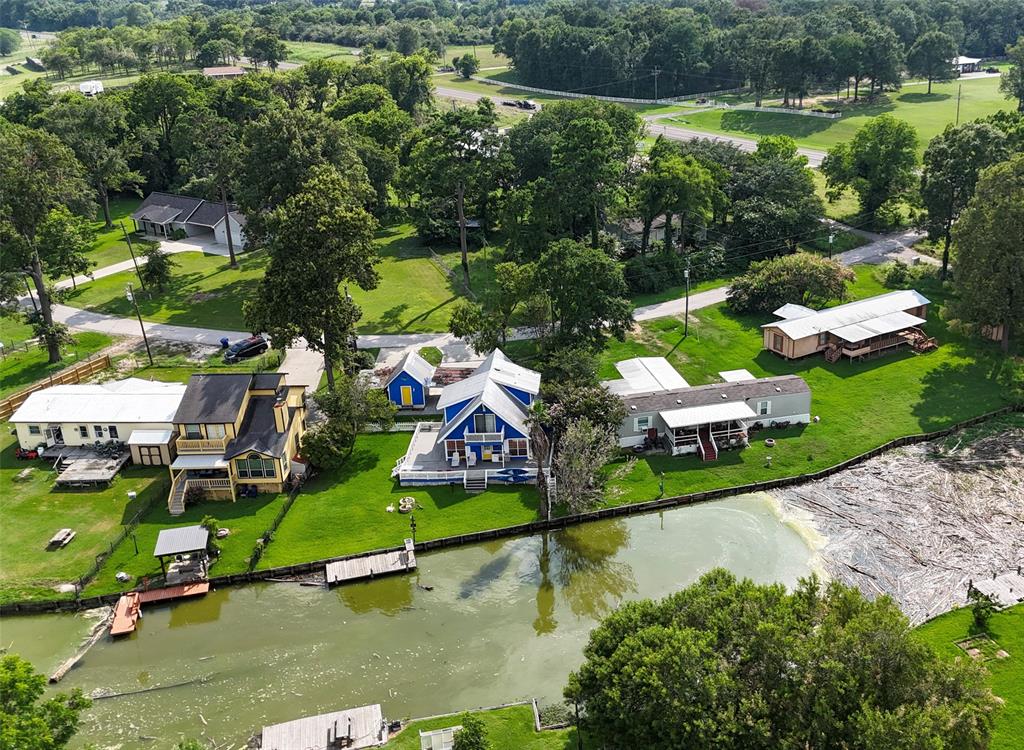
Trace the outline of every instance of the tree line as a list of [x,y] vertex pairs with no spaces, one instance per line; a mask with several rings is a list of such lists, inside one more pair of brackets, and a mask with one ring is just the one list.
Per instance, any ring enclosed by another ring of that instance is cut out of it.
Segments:
[[675,96],[750,85],[758,99],[774,90],[799,103],[811,90],[847,90],[857,99],[866,85],[868,95],[898,85],[904,72],[933,81],[951,79],[954,55],[999,56],[1024,33],[1024,4],[1018,0],[994,0],[961,4],[889,1],[876,3],[830,0],[820,2],[786,1],[733,4],[681,3],[547,3],[521,8],[495,31],[496,48],[510,57],[523,83],[554,89],[604,95],[647,98]]

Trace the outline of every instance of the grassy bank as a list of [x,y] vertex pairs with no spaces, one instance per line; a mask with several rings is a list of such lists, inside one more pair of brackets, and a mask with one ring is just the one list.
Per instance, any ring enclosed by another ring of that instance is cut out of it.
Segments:
[[112,343],[113,339],[109,335],[93,332],[77,332],[73,334],[73,343],[61,347],[64,357],[59,363],[49,364],[47,351],[35,344],[25,343],[34,336],[31,328],[21,315],[17,318],[0,317],[0,339],[4,344],[4,355],[0,362],[0,399],[29,386],[50,375],[89,357]]
[[[993,615],[986,632],[1010,657],[1003,659],[992,659],[984,662],[989,674],[989,686],[1005,703],[996,718],[990,750],[1016,750],[1024,737],[1024,605],[1018,605]],[[964,608],[947,613],[921,625],[916,630],[917,635],[939,655],[949,658],[968,658],[956,644],[976,634],[970,609]]]
[[[528,704],[498,709],[471,712],[483,722],[492,750],[574,750],[577,746],[576,729],[551,730],[540,732],[535,732],[532,709]],[[407,725],[399,735],[384,746],[389,750],[420,750],[419,732],[460,725],[461,714],[442,718],[414,721]]]
[[[133,467],[125,469],[108,488],[93,490],[65,490],[54,487],[55,473],[45,461],[19,461],[14,458],[15,438],[5,431],[0,440],[0,546],[0,603],[32,598],[53,598],[57,596],[54,586],[76,580],[88,570],[96,555],[109,549],[109,544],[120,532],[122,526],[153,498],[165,495],[167,471],[165,467]],[[71,528],[77,535],[64,549],[48,550],[47,542],[60,528]],[[29,477],[19,481],[16,476],[29,469]],[[128,499],[129,490],[138,493],[135,500]]]

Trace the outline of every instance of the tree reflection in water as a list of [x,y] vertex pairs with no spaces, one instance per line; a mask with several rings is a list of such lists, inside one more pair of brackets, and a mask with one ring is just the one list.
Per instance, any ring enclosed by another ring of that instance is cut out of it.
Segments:
[[336,588],[337,595],[353,613],[360,614],[376,611],[388,616],[395,616],[413,605],[413,587],[420,576],[416,575],[391,575],[368,581],[343,585]]
[[618,552],[629,544],[630,532],[624,520],[615,519],[580,525],[555,533],[543,534],[539,560],[540,579],[537,596],[537,618],[534,623],[535,632],[540,635],[554,631],[558,625],[554,617],[557,584],[558,591],[573,613],[578,617],[601,619],[619,604],[625,596],[637,590],[634,572],[628,563],[616,559]]

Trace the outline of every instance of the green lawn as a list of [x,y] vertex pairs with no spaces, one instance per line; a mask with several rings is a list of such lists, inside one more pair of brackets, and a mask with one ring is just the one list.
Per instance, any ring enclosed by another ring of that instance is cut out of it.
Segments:
[[[997,716],[990,750],[1018,750],[1024,735],[1024,605],[1017,605],[1011,608],[995,614],[990,621],[987,632],[1010,657],[1005,659],[993,659],[985,662],[989,675],[989,684],[995,694],[1004,700],[1005,704]],[[973,635],[973,619],[969,607],[947,613],[919,626],[915,632],[938,654],[950,658],[968,658],[956,643]]]
[[[19,461],[14,458],[15,438],[5,430],[0,440],[0,591],[0,603],[30,598],[53,598],[57,596],[52,586],[76,580],[87,571],[97,554],[108,549],[108,544],[119,534],[121,526],[154,497],[166,495],[167,469],[158,467],[130,467],[124,470],[109,488],[97,490],[63,490],[54,488],[55,474],[46,461]],[[47,542],[58,530],[65,527],[75,530],[76,536],[68,546],[58,550],[47,550]],[[25,469],[31,469],[29,477],[22,482],[14,478]],[[136,491],[139,495],[134,502],[128,499],[128,491]]]
[[[97,269],[130,259],[131,255],[119,222],[123,222],[128,232],[132,234],[134,227],[131,216],[141,203],[141,198],[134,196],[129,197],[115,197],[110,199],[110,213],[114,225],[112,229],[106,229],[101,207],[97,212],[97,218],[92,226],[96,233],[96,241],[87,256],[93,264],[92,268]],[[141,251],[137,243],[135,249],[137,257]]]
[[[653,456],[640,458],[630,472],[612,479],[610,504],[646,501],[658,497],[658,473],[665,472],[665,493],[669,496],[821,470],[899,436],[937,430],[1008,404],[1008,391],[1000,381],[1007,363],[994,344],[967,339],[949,329],[939,311],[949,294],[933,280],[924,280],[915,286],[931,300],[927,330],[941,341],[938,350],[918,356],[906,350],[863,362],[829,364],[817,356],[790,362],[763,350],[760,327],[771,315],[736,315],[723,304],[693,313],[688,340],[682,340],[682,323],[674,317],[642,324],[640,332],[623,343],[613,342],[605,351],[601,377],[616,377],[613,362],[638,355],[666,356],[692,385],[716,382],[720,371],[745,367],[757,377],[794,373],[804,378],[812,390],[812,414],[821,416],[821,423],[770,432],[778,444],[770,450],[756,439],[745,450],[723,452],[715,463],[704,463],[694,456]],[[858,267],[853,297],[865,297],[885,292],[872,267]],[[772,455],[772,467],[765,467],[768,454]]]
[[290,41],[285,43],[288,49],[287,62],[303,63],[318,59],[331,58],[343,58],[347,62],[355,62],[357,58],[349,47],[328,43],[305,41]]
[[[447,330],[450,306],[461,293],[430,258],[429,250],[422,245],[410,225],[399,225],[381,230],[377,240],[382,261],[377,267],[381,280],[378,288],[367,292],[350,285],[350,293],[364,311],[358,330],[363,333],[400,332],[434,332]],[[260,251],[239,255],[239,269],[230,269],[226,257],[193,253],[178,253],[173,256],[176,266],[171,286],[163,293],[138,292],[140,311],[146,320],[184,325],[243,331],[245,327],[241,303],[253,295],[268,263],[268,256]],[[135,271],[126,271],[79,285],[78,290],[69,293],[67,304],[112,315],[131,316],[134,312],[124,295],[125,284],[131,282],[139,289]],[[473,252],[473,276],[483,285],[493,276],[490,269],[494,261],[489,251]],[[438,248],[449,264],[453,249]]]
[[402,487],[389,475],[397,459],[406,452],[412,433],[400,433],[363,434],[358,437],[353,455],[341,470],[325,472],[305,486],[277,531],[259,565],[264,568],[285,565],[398,545],[410,534],[410,518],[404,514],[385,512],[386,505],[397,505],[401,496],[413,496],[422,507],[414,512],[417,525],[416,540],[424,540],[526,523],[536,519],[538,500],[536,486],[491,489],[479,494],[469,495],[460,486]]
[[[46,76],[57,92],[68,90],[77,91],[80,83],[85,81],[98,80],[102,82],[107,89],[130,86],[138,80],[142,74],[136,71],[127,74],[121,73],[108,74],[98,69],[91,69],[84,73],[76,72],[61,80],[55,75],[29,70],[23,66],[14,66],[23,72],[18,75],[11,75],[5,72],[0,72],[0,100],[21,88],[22,82]],[[188,74],[197,74],[200,70],[190,67],[180,70],[175,66],[170,71]]]
[[857,196],[850,190],[846,190],[836,201],[829,201],[826,192],[826,180],[823,174],[815,168],[811,172],[815,185],[815,191],[825,204],[825,214],[828,218],[849,223],[857,223],[859,219],[860,208]]
[[26,340],[33,337],[33,332],[22,316],[13,318],[0,316],[0,340],[4,345],[5,354],[0,361],[0,397],[5,397],[81,360],[86,358],[109,345],[113,340],[109,335],[92,332],[77,332],[73,334],[74,343],[63,347],[64,359],[56,364],[49,364],[46,351],[35,344],[25,345]]
[[172,259],[176,265],[170,287],[163,293],[141,290],[134,270],[103,277],[81,285],[67,296],[67,304],[98,312],[126,317],[134,316],[134,310],[126,298],[124,290],[127,282],[134,285],[140,310],[144,319],[160,322],[209,328],[245,331],[240,303],[253,294],[267,264],[268,256],[264,253],[244,253],[239,256],[239,269],[230,269],[227,257],[188,252],[175,254]]
[[[135,533],[138,546],[138,555],[131,537],[124,542],[104,564],[93,581],[83,592],[84,597],[112,593],[132,588],[139,582],[133,579],[126,584],[119,584],[114,577],[117,571],[125,571],[136,577],[160,575],[160,564],[152,555],[159,532],[164,529],[197,524],[208,514],[218,520],[220,527],[230,529],[231,535],[217,541],[222,553],[211,568],[210,575],[215,576],[246,571],[256,541],[267,530],[285,502],[286,494],[261,494],[254,498],[240,498],[236,501],[211,501],[188,507],[183,515],[173,517],[168,513],[165,502],[158,502],[143,518]],[[159,467],[164,477],[168,477],[167,467]],[[166,500],[167,484],[162,497]]]
[[[471,712],[483,721],[491,748],[495,750],[575,750],[578,744],[575,729],[548,730],[541,732],[535,732],[532,709],[529,704],[485,711]],[[460,725],[461,714],[447,717],[417,721],[408,724],[397,737],[384,745],[389,750],[420,750],[419,732]]]
[[490,68],[509,65],[509,59],[503,55],[495,52],[492,45],[479,44],[481,45],[455,45],[447,46],[444,53],[442,62],[449,65],[454,58],[470,53],[475,55],[479,61],[481,68]]
[[154,364],[150,365],[144,349],[139,349],[117,358],[114,363],[118,370],[118,377],[134,377],[157,381],[187,383],[192,374],[208,373],[244,373],[271,371],[279,368],[282,356],[278,350],[271,350],[255,358],[249,359],[233,364],[224,364],[222,351],[218,351],[199,361],[192,359],[177,346],[164,344],[160,342],[151,342]]
[[933,94],[928,94],[923,86],[909,86],[874,103],[860,103],[849,108],[842,118],[835,120],[805,116],[718,109],[673,118],[671,122],[695,129],[757,137],[772,134],[789,134],[802,146],[824,150],[849,139],[870,118],[887,112],[911,124],[917,129],[919,141],[918,149],[921,154],[930,140],[956,119],[958,86],[963,86],[960,104],[960,121],[965,122],[1011,107],[1011,103],[998,91],[999,79],[992,77],[933,85]]

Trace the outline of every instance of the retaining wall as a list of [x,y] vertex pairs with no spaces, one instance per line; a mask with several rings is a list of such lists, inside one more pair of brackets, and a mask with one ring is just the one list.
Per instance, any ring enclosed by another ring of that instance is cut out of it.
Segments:
[[[603,509],[506,527],[416,542],[416,551],[420,553],[492,540],[562,529],[589,521],[626,516],[657,510],[688,505],[743,494],[768,491],[820,480],[899,447],[926,442],[947,436],[958,430],[976,425],[994,417],[1024,411],[1024,404],[1008,406],[961,422],[941,430],[897,438],[871,450],[820,471],[747,484],[692,493]],[[284,576],[293,576],[321,572],[327,563],[358,558],[391,551],[399,551],[405,548],[396,546],[291,565],[213,577],[209,580],[213,587],[251,583]],[[38,601],[0,605],[0,615],[24,614],[76,610],[112,604],[119,598],[120,593],[78,600]]]

